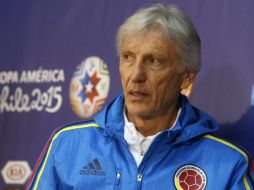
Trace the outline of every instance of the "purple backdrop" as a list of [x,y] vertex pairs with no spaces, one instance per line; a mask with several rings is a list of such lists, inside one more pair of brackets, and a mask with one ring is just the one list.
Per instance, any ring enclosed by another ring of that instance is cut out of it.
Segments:
[[[253,36],[254,32],[254,1],[222,0],[205,1],[201,0],[186,1],[182,0],[154,1],[150,0],[130,1],[100,1],[36,0],[1,0],[0,5],[0,151],[0,167],[1,171],[0,184],[0,189],[22,189],[29,173],[29,167],[33,167],[43,147],[53,130],[66,124],[83,120],[77,115],[82,115],[82,108],[90,110],[91,114],[84,116],[87,118],[92,115],[122,90],[118,73],[118,60],[115,49],[114,40],[117,29],[124,19],[139,7],[157,2],[174,3],[185,9],[195,24],[202,40],[202,68],[195,83],[191,100],[193,104],[214,116],[222,124],[222,130],[217,134],[245,148],[254,155],[253,127],[254,119],[254,40]],[[82,102],[86,102],[81,108]]]

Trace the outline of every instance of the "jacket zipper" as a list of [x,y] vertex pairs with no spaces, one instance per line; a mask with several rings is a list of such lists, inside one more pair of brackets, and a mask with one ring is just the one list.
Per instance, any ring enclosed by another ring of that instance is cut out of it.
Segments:
[[[127,151],[129,159],[134,167],[134,165],[135,165],[134,169],[138,171],[138,167],[137,169],[136,163],[133,156],[132,155],[129,149],[127,142],[121,138],[117,137],[119,136],[114,135],[115,137],[116,138],[121,142],[125,149],[123,150]],[[119,170],[116,174],[116,177],[115,190],[120,190],[120,183],[121,173]],[[141,190],[142,181],[143,177],[141,173],[138,173],[137,178],[137,189],[140,190]]]
[[141,173],[140,172],[137,176],[138,188],[138,190],[141,190],[142,180],[143,177]]
[[142,171],[143,173],[145,169],[144,165],[144,162],[147,162],[148,157],[149,158],[151,150],[153,150],[153,147],[156,146],[156,141],[157,143],[156,139],[158,139],[158,135],[153,141],[147,151],[142,160],[138,169],[138,173],[139,172],[137,176],[137,181],[138,185],[137,186],[137,190],[141,190],[142,188],[142,184],[143,178]]
[[118,169],[116,173],[115,185],[113,186],[115,186],[114,189],[115,190],[120,190],[120,185],[121,173]]

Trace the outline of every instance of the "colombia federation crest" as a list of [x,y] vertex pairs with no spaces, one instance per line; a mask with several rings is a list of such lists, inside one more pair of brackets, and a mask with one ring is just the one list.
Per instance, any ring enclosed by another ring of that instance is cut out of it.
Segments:
[[196,166],[192,165],[185,165],[181,167],[180,167],[175,174],[174,180],[175,186],[177,189],[178,190],[204,190],[206,186],[207,182],[207,178],[203,170]]
[[106,64],[101,58],[94,56],[86,58],[83,62],[82,60],[81,64],[77,68],[71,80],[70,87],[70,100],[72,109],[76,115],[82,118],[87,119],[91,118],[95,114],[101,109],[105,102],[108,96],[110,84],[110,77],[108,69]]

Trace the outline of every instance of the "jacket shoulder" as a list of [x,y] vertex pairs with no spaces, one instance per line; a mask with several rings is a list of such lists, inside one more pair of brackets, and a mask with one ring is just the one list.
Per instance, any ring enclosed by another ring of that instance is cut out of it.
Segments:
[[93,120],[89,120],[89,121],[74,123],[67,125],[57,130],[54,134],[52,140],[54,140],[60,137],[61,136],[62,138],[75,135],[76,133],[76,135],[80,134],[79,135],[87,132],[87,129],[90,129],[99,128],[99,125],[95,122]]
[[247,153],[239,147],[223,139],[216,137],[212,135],[206,135],[203,137],[212,143],[214,147],[217,151],[222,151],[223,154],[228,154],[228,156],[241,157],[245,159],[248,163],[249,159]]

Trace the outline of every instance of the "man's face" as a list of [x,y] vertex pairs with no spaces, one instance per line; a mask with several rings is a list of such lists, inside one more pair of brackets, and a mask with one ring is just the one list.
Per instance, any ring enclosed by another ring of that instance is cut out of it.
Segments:
[[181,65],[180,60],[175,51],[174,46],[159,32],[155,30],[144,33],[137,33],[125,37],[122,42],[120,49],[120,73],[124,94],[126,108],[127,106],[128,115],[135,116],[145,119],[151,119],[166,114],[171,109],[176,108],[180,92],[186,85],[190,79],[185,75],[178,72]]

